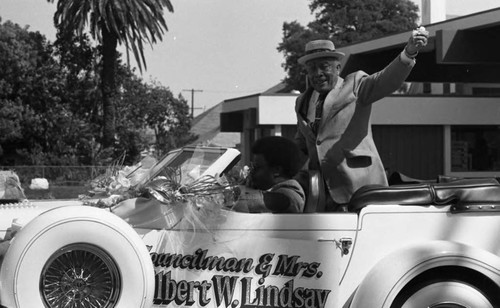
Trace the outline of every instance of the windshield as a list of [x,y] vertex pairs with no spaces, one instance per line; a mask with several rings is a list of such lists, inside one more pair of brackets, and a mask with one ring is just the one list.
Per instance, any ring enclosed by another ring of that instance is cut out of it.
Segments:
[[202,176],[208,169],[212,165],[226,152],[226,149],[218,148],[209,149],[197,148],[185,149],[182,151],[176,153],[172,153],[166,156],[151,172],[151,178],[163,176],[172,169],[178,170],[180,173],[180,184],[185,184],[194,180]]
[[173,170],[180,173],[180,184],[185,184],[194,180],[204,175],[211,175],[213,176],[220,175],[228,171],[232,166],[238,162],[240,155],[239,151],[233,149],[209,147],[187,147],[170,152],[159,161],[156,165],[152,167],[147,176],[138,183],[138,186],[141,186],[153,179],[162,176],[167,176],[171,174]]

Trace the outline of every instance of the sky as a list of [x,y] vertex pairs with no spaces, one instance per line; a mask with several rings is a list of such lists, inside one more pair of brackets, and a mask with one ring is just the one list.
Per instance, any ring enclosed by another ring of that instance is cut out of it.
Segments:
[[[176,95],[182,94],[191,106],[191,90],[194,89],[194,115],[198,114],[225,100],[259,93],[268,89],[279,83],[286,76],[282,66],[285,57],[276,50],[282,39],[282,26],[284,22],[298,21],[304,26],[313,19],[306,0],[170,0],[174,7],[174,13],[165,12],[166,22],[169,30],[164,35],[162,41],[152,46],[146,45],[145,50],[147,69],[141,76],[146,82],[155,81],[170,89]],[[56,38],[52,18],[57,5],[43,0],[0,0],[0,16],[3,22],[10,20],[22,26],[29,26],[30,31],[39,31],[52,41]],[[497,0],[433,0],[446,1],[447,13],[451,15],[466,15],[500,6]],[[417,5],[421,5],[421,0],[415,0]]]

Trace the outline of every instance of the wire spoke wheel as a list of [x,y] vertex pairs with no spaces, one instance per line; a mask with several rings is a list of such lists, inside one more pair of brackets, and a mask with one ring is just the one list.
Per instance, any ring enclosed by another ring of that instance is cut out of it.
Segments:
[[20,230],[16,234],[3,258],[0,280],[2,284],[0,290],[1,306],[12,308],[120,308],[124,307],[149,308],[153,302],[155,287],[155,273],[149,252],[142,238],[127,222],[114,214],[98,208],[78,205],[73,206],[69,205],[55,208],[38,215]]
[[49,308],[63,307],[68,308],[114,308],[120,295],[121,278],[117,264],[104,250],[92,245],[80,243],[76,243],[64,247],[53,254],[47,262],[42,271],[40,281],[40,289],[44,304]]

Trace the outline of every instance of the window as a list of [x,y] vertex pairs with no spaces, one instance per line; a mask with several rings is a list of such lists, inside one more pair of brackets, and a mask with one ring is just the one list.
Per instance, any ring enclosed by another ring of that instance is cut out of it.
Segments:
[[500,171],[500,126],[451,126],[451,172],[467,172],[490,171]]

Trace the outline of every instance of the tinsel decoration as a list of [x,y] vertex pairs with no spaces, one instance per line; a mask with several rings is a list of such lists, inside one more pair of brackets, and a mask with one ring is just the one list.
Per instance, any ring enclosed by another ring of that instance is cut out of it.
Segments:
[[[128,167],[113,171],[112,169],[117,169],[118,164],[113,164],[111,169],[97,181],[105,188],[106,198],[97,199],[87,196],[83,198],[85,204],[102,208],[108,208],[126,220],[134,226],[157,228],[160,221],[162,229],[171,229],[180,225],[184,228],[208,230],[221,219],[221,208],[231,208],[238,199],[239,186],[229,182],[226,177],[205,175],[193,180],[187,180],[182,177],[182,171],[180,167],[167,167],[162,170],[161,174],[142,186],[130,184],[130,178],[136,171],[136,167]],[[161,213],[162,218],[151,213]],[[148,198],[150,202],[143,202]],[[138,198],[142,199],[138,203]]]

